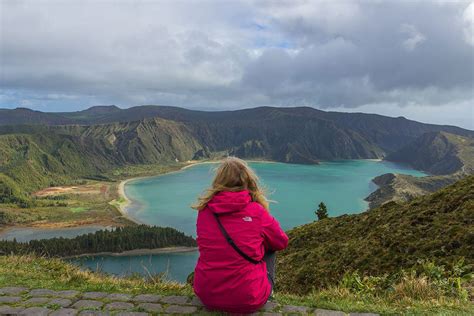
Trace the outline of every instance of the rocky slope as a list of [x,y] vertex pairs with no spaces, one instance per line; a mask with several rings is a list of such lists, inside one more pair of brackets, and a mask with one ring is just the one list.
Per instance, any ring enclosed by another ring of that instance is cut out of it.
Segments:
[[375,184],[377,184],[379,188],[364,199],[369,202],[369,208],[374,208],[391,201],[400,202],[410,201],[416,197],[434,192],[455,182],[463,177],[461,174],[457,174],[440,176],[434,176],[416,177],[408,175],[387,173],[377,177],[372,180]]
[[420,170],[423,170],[436,175],[443,175],[457,173],[461,173],[470,174],[474,173],[474,137],[466,137],[445,132],[430,132],[422,135],[414,141],[387,156],[386,159],[393,161],[407,163]]
[[315,222],[295,228],[288,232],[290,240],[288,249],[279,254],[278,259],[277,283],[280,290],[292,292],[307,293],[313,288],[318,288],[339,281],[344,273],[358,270],[361,274],[379,275],[392,272],[415,265],[421,259],[432,260],[440,264],[450,264],[463,257],[467,264],[474,264],[474,199],[474,176],[469,176],[453,184],[430,195],[419,197],[408,203],[398,204],[393,202],[357,215],[345,215]]
[[379,206],[388,201],[408,201],[418,196],[433,192],[454,182],[467,175],[474,174],[474,138],[461,136],[443,132],[433,132],[429,133],[425,133],[414,141],[395,152],[387,156],[385,159],[408,164],[417,169],[426,171],[434,175],[420,178],[416,177],[398,174],[387,174],[377,177],[372,181],[380,187],[365,199],[371,208]]

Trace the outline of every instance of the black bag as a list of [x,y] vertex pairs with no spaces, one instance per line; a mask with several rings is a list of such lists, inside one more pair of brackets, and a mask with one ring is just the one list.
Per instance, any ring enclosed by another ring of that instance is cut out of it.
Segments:
[[216,218],[219,228],[229,244],[245,259],[250,262],[254,264],[258,264],[262,262],[263,260],[258,261],[252,258],[247,255],[240,249],[237,246],[227,232],[221,222],[218,215],[215,213],[213,213],[215,218]]

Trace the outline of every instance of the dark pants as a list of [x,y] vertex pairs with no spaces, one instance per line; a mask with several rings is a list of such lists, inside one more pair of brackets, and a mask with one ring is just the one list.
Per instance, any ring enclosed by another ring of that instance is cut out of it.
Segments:
[[276,252],[272,251],[266,251],[264,256],[263,259],[265,261],[267,268],[267,275],[273,291],[275,284],[275,270],[276,256]]

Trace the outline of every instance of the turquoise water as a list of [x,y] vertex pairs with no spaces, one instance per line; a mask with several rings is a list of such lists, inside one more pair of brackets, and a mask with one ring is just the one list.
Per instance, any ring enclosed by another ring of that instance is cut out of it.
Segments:
[[[367,209],[367,203],[363,199],[377,188],[370,180],[374,177],[388,172],[408,174],[418,176],[424,175],[423,173],[400,165],[384,161],[352,160],[353,161],[324,162],[319,165],[301,165],[278,163],[250,163],[251,167],[255,170],[270,193],[268,197],[276,202],[271,204],[271,212],[280,222],[284,230],[315,220],[314,212],[321,200],[328,206],[329,216],[358,213]],[[195,236],[195,228],[196,212],[189,207],[204,189],[210,185],[216,164],[200,164],[179,172],[129,182],[125,187],[126,194],[133,202],[128,211],[131,216],[144,223],[161,226],[170,226],[191,235]]]
[[193,271],[198,258],[198,251],[190,252],[147,255],[121,256],[107,256],[85,257],[70,259],[70,261],[93,271],[98,271],[121,276],[125,276],[135,274],[140,274],[145,276],[162,274],[165,279],[172,280],[176,280],[180,282],[185,282],[187,277],[191,271]]
[[[276,202],[271,204],[271,213],[279,220],[284,230],[316,220],[314,212],[321,200],[328,206],[329,216],[358,213],[367,209],[367,203],[363,199],[377,188],[370,179],[385,173],[400,173],[421,176],[425,174],[405,166],[384,161],[360,160],[350,160],[350,161],[324,162],[318,165],[300,165],[277,163],[250,163],[251,167],[255,170],[270,193],[268,197]],[[196,212],[189,207],[211,182],[216,164],[200,164],[175,173],[132,181],[125,186],[125,192],[132,202],[128,210],[131,216],[146,224],[173,227],[195,237]],[[144,266],[156,272],[167,271],[170,279],[184,281],[194,267],[198,254],[196,252],[181,254],[165,254],[124,257],[109,257],[105,256],[80,259],[82,264],[93,269],[99,264],[102,271],[122,275],[131,271],[145,274]]]

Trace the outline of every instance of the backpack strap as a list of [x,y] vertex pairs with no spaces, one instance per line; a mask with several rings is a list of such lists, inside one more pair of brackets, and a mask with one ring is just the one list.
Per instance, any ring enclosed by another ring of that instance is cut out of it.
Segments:
[[250,262],[254,264],[258,264],[262,262],[262,260],[258,261],[250,257],[246,254],[239,248],[238,247],[233,240],[229,235],[222,224],[220,220],[218,215],[214,212],[213,214],[217,221],[219,227],[222,233],[228,242],[236,252],[240,254],[243,258]]

